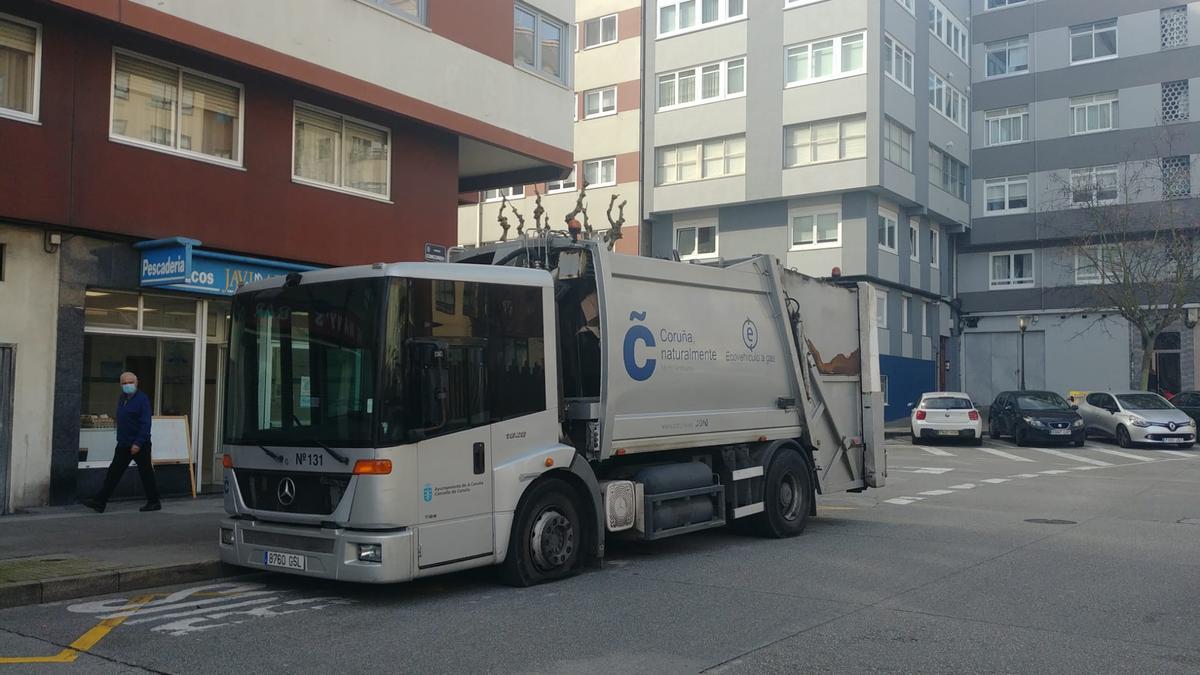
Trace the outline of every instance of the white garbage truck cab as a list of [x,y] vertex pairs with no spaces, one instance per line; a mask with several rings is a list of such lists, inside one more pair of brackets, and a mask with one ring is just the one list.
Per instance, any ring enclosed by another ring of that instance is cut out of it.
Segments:
[[332,579],[386,583],[499,563],[508,582],[527,585],[566,576],[603,557],[606,537],[655,539],[733,524],[776,537],[797,535],[816,512],[816,495],[882,486],[886,473],[873,299],[869,285],[837,286],[784,270],[770,255],[711,266],[613,254],[599,241],[533,234],[467,253],[454,263],[395,263],[298,273],[246,285],[234,297],[226,395],[224,483],[227,518],[220,524],[220,557],[231,564]]

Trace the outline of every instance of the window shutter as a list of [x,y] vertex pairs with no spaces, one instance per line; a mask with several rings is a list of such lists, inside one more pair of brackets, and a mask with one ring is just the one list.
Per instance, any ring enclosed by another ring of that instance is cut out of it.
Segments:
[[171,68],[123,54],[116,54],[116,70],[120,72],[129,73],[130,75],[170,85],[173,89],[177,81],[177,71]]
[[237,117],[239,112],[239,104],[240,90],[236,87],[187,73],[183,77],[183,87],[185,92],[195,92],[195,105],[205,110],[224,114],[233,117]]
[[304,107],[296,106],[295,111],[296,125],[310,125],[340,134],[341,132],[341,121],[339,118],[321,113]]
[[0,48],[6,48],[30,54],[34,53],[36,48],[37,30],[29,26],[0,19]]

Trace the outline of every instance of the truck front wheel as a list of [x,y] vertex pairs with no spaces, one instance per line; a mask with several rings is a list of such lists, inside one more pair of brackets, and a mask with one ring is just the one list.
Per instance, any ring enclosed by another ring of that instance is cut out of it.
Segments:
[[798,452],[792,449],[781,449],[774,456],[767,470],[764,493],[764,512],[757,517],[757,529],[762,536],[780,538],[798,535],[804,531],[814,498],[813,483],[811,469]]
[[568,484],[558,479],[548,479],[534,486],[517,513],[505,561],[501,570],[502,579],[509,585],[525,587],[570,576],[580,569],[581,549],[584,545],[584,532],[573,497],[574,492]]

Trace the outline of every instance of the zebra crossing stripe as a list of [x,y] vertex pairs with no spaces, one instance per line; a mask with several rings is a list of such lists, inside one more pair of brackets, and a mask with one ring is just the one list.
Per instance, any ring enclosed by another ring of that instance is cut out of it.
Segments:
[[986,447],[977,447],[978,450],[1000,457],[1014,461],[1027,462],[1034,462],[1035,460],[1023,457],[1003,451]]
[[1112,455],[1136,460],[1146,462],[1151,462],[1156,460],[1152,457],[1150,457],[1109,449],[1089,446],[1089,448],[1101,452]]
[[1112,466],[1111,463],[1072,454],[1057,450],[1045,448],[1030,448],[1033,450],[1082,463],[1105,467]]

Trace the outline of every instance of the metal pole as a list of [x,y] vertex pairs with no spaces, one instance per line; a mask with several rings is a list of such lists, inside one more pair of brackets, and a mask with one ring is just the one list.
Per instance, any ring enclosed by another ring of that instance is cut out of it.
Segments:
[[1020,383],[1019,387],[1022,391],[1026,389],[1025,368],[1025,331],[1023,328],[1020,332],[1021,339],[1020,340]]

